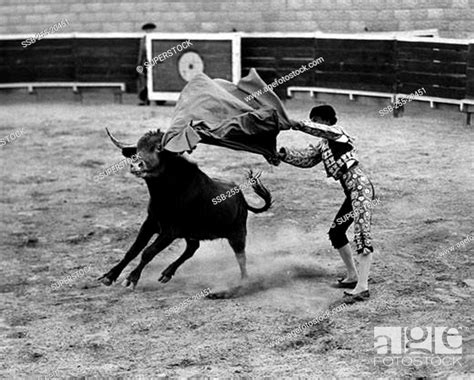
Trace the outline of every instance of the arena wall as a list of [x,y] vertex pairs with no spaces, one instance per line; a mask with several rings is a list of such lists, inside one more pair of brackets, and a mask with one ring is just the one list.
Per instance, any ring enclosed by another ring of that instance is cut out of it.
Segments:
[[157,32],[229,32],[233,31],[256,32],[310,32],[319,31],[331,33],[358,33],[366,31],[396,31],[438,28],[441,37],[460,38],[474,38],[474,0],[221,0],[157,0],[153,1],[111,0],[1,0],[0,5],[0,34],[36,33],[67,17],[69,24],[65,32],[138,32],[144,22],[154,22],[157,26]]
[[[255,68],[266,82],[270,83],[318,57],[324,60],[322,64],[292,79],[291,86],[313,87],[312,86],[393,93],[411,93],[423,87],[430,96],[455,99],[473,98],[474,68],[474,45],[466,42],[442,42],[438,39],[397,40],[393,39],[358,39],[336,38],[251,36],[247,35],[241,38],[241,75],[246,75],[251,67]],[[128,92],[136,92],[136,71],[139,37],[115,38],[107,36],[86,38],[78,36],[74,37],[42,39],[33,47],[23,49],[20,39],[0,39],[0,49],[4,54],[0,55],[0,83],[31,82],[124,82]],[[289,82],[277,87],[275,92],[284,99]]]

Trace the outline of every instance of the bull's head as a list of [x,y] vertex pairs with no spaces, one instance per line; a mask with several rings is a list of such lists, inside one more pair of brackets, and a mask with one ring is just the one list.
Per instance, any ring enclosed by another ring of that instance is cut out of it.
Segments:
[[163,133],[159,130],[152,132],[150,131],[140,138],[137,145],[122,143],[111,134],[108,129],[106,129],[109,136],[114,144],[121,149],[124,156],[129,158],[135,154],[138,158],[131,163],[130,172],[140,178],[151,178],[158,177],[160,173],[160,156],[164,153],[162,149],[162,143]]

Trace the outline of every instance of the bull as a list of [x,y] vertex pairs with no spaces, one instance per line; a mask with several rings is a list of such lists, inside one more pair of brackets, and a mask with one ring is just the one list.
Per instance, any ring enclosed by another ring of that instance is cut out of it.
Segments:
[[[163,134],[160,130],[149,132],[140,138],[136,146],[125,144],[119,141],[107,130],[109,137],[126,158],[136,154],[139,159],[131,163],[130,172],[136,176],[145,180],[150,195],[147,218],[143,223],[135,241],[120,262],[98,279],[104,284],[109,286],[116,281],[126,266],[144,249],[139,263],[123,282],[123,286],[135,288],[145,266],[160,252],[178,238],[185,238],[186,248],[179,258],[168,266],[161,274],[159,281],[163,283],[168,282],[183,263],[192,257],[199,247],[202,240],[227,239],[234,252],[240,268],[241,279],[245,280],[248,276],[246,268],[246,224],[248,212],[263,213],[272,206],[272,197],[269,191],[251,171],[248,175],[253,181],[252,187],[254,192],[265,201],[261,208],[256,208],[249,205],[240,190],[233,196],[219,203],[210,201],[236,187],[234,183],[211,178],[201,171],[196,164],[191,162],[182,155],[163,150],[161,142]],[[145,248],[154,234],[159,234],[152,244]]]

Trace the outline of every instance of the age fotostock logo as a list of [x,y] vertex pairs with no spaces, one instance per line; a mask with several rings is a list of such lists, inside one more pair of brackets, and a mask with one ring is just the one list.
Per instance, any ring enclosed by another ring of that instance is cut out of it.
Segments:
[[[378,362],[388,365],[396,364],[409,365],[426,364],[451,366],[460,361],[461,357],[452,357],[455,355],[462,355],[462,336],[456,328],[450,327],[397,327],[393,326],[383,327],[374,327],[374,350],[377,355],[390,355],[392,356],[374,357],[374,364]],[[452,356],[442,358],[438,355],[450,355]]]

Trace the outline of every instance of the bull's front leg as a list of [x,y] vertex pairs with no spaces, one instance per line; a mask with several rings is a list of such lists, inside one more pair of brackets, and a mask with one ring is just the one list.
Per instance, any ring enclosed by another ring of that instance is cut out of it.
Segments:
[[143,249],[147,245],[151,238],[157,231],[157,222],[148,216],[144,223],[142,225],[139,232],[137,237],[134,243],[131,247],[127,252],[122,260],[109,271],[98,279],[100,281],[106,286],[110,286],[114,282],[115,282],[123,270]]
[[128,276],[124,281],[123,284],[127,288],[130,284],[134,290],[141,275],[143,268],[160,252],[171,244],[176,238],[172,233],[162,232],[150,246],[146,248],[142,254],[140,262],[137,266]]

